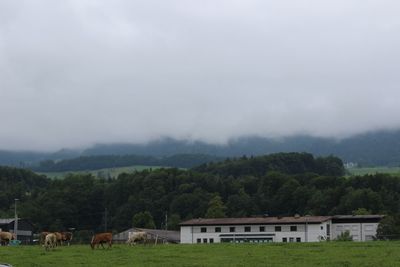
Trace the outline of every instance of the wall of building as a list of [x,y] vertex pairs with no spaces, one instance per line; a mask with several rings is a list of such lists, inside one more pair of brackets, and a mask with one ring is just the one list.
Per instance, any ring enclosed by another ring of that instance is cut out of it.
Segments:
[[[181,226],[181,243],[209,243],[232,242],[238,243],[247,242],[257,243],[274,242],[315,242],[327,240],[327,234],[326,229],[329,222],[328,223],[314,224],[301,224],[279,225],[226,225],[204,226]],[[230,227],[234,227],[234,232],[231,231]]]
[[377,230],[378,226],[379,223],[335,223],[334,225],[333,223],[332,239],[336,239],[342,232],[349,231],[350,235],[352,236],[354,241],[369,241],[373,240],[376,235]]

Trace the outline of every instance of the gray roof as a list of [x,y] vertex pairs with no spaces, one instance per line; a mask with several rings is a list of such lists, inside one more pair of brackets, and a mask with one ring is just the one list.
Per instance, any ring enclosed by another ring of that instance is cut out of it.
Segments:
[[15,220],[15,218],[8,218],[4,219],[0,219],[0,224],[9,224]]
[[193,219],[180,223],[181,226],[206,225],[240,225],[249,224],[247,225],[256,224],[295,224],[299,223],[303,224],[308,223],[312,224],[315,223],[321,223],[329,220],[333,217],[329,216],[296,216],[292,217],[258,217],[236,218],[222,218],[202,219],[204,218]]
[[386,216],[383,215],[335,215],[334,214],[333,219],[381,219]]
[[130,232],[144,231],[149,235],[153,236],[155,239],[156,235],[159,239],[167,240],[166,241],[174,243],[179,243],[180,241],[180,232],[178,231],[174,231],[155,229],[135,228],[130,228],[113,236],[113,239],[118,240],[127,240]]

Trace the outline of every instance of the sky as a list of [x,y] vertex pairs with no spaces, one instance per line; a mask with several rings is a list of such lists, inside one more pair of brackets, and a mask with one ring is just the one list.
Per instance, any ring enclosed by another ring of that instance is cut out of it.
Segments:
[[98,143],[143,143],[165,137],[219,144],[243,136],[280,137],[304,134],[321,137],[342,138],[369,131],[400,128],[400,2],[396,0],[202,0],[114,1],[96,0],[55,1],[51,0],[0,0],[0,149],[15,150],[51,150],[89,146]]

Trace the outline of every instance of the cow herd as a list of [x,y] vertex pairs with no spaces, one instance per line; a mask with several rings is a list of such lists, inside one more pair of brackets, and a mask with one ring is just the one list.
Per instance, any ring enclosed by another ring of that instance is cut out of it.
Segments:
[[[56,248],[58,246],[67,245],[69,246],[73,236],[72,232],[41,232],[39,239],[39,243],[44,247],[46,251],[52,249]],[[90,245],[92,249],[99,248],[100,244],[104,249],[104,244],[108,245],[108,249],[112,247],[112,233],[101,233],[93,235],[91,240]],[[147,232],[140,231],[136,232],[130,233],[128,240],[125,242],[129,245],[134,245],[139,242],[147,243]],[[0,232],[0,239],[1,245],[9,245],[10,241],[15,239],[15,234],[8,232]]]
[[61,246],[66,243],[69,247],[71,241],[72,241],[73,234],[70,232],[42,232],[40,235],[39,240],[40,244],[42,244],[46,250],[48,250],[57,246]]

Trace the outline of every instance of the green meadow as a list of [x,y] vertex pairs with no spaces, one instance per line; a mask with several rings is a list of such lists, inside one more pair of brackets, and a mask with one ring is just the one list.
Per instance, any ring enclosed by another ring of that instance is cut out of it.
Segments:
[[93,250],[87,245],[72,245],[68,247],[59,247],[50,251],[45,251],[42,247],[38,246],[0,247],[0,262],[12,264],[14,266],[98,266],[294,266],[299,267],[308,266],[400,266],[400,242],[378,241],[376,242],[338,242],[316,243],[232,244],[180,245],[138,245],[130,247],[126,245],[115,245],[110,249],[97,249]]
[[384,166],[380,167],[356,167],[348,168],[347,171],[352,175],[360,175],[358,176],[367,175],[384,174],[388,174],[398,176],[400,176],[400,167],[387,167]]

